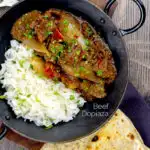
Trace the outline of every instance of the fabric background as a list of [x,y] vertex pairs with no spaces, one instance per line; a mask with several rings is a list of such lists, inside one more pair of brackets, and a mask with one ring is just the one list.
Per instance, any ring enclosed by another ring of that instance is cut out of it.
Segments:
[[[150,5],[149,0],[142,0],[147,10],[147,17],[146,22],[142,28],[135,33],[125,36],[124,39],[126,43],[128,49],[129,63],[129,79],[143,96],[150,96],[150,79],[149,81],[150,73],[150,41],[149,43],[150,35],[150,18],[149,20],[150,12]],[[130,0],[118,0],[119,5],[118,6],[113,17],[114,24],[115,23],[118,27],[119,28],[127,28],[132,26],[136,24],[139,18],[139,12],[137,6]],[[0,143],[0,150],[20,150],[20,147],[16,145],[16,144],[5,139]],[[7,9],[8,8],[1,8],[0,11],[0,15],[4,13]]]

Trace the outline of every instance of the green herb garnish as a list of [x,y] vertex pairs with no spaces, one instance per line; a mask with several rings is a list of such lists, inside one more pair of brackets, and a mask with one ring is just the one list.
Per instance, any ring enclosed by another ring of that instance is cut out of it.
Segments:
[[60,94],[56,91],[55,90],[54,95],[59,96]]
[[97,76],[102,76],[103,72],[102,70],[99,70],[95,73],[97,73]]
[[19,69],[17,69],[17,72],[21,72],[21,70]]
[[51,129],[53,126],[54,125],[51,125],[47,127],[46,126],[45,130]]
[[47,25],[47,27],[52,27],[53,26],[53,22],[48,22]]
[[61,52],[62,53],[64,49],[64,47],[62,45],[58,47],[60,53]]
[[40,100],[37,96],[35,100],[36,102],[40,102]]
[[77,42],[77,40],[76,39],[72,39],[71,42],[72,44],[76,44]]
[[86,31],[89,37],[90,36],[93,34],[93,33],[91,29],[89,28],[87,28]]
[[31,97],[31,94],[28,94],[27,96],[28,98]]
[[23,34],[26,38],[28,35],[27,33],[23,33]]
[[88,39],[83,40],[85,41],[86,46],[89,46],[90,43]]
[[77,103],[78,105],[80,102],[80,100],[78,100]]
[[2,95],[0,96],[0,100],[6,99],[6,96]]
[[63,31],[66,33],[68,30],[68,28],[64,28]]
[[59,82],[59,79],[56,77],[54,77],[53,80],[56,84],[57,83]]
[[63,22],[64,25],[69,25],[69,21],[65,19]]
[[51,49],[52,53],[56,53],[57,50],[56,47],[52,46],[51,45]]
[[86,55],[84,55],[83,54],[82,59],[86,59]]
[[34,65],[30,64],[30,67],[33,71],[33,66]]
[[28,37],[30,39],[32,39],[33,36],[29,34]]
[[79,55],[80,55],[81,51],[80,50],[76,50],[76,54]]
[[22,79],[25,79],[25,74],[23,74],[22,77]]
[[87,83],[87,80],[83,80],[83,83]]
[[54,33],[52,31],[48,31],[44,34],[47,36],[51,35],[52,34]]
[[13,60],[12,63],[15,64],[16,64],[16,61]]
[[48,19],[48,15],[44,15],[46,16],[43,16],[43,18]]
[[72,51],[71,47],[69,47],[68,50],[69,53],[73,52]]
[[84,90],[87,91],[88,91],[88,87],[85,87]]
[[28,24],[26,24],[26,28],[29,29],[30,29],[30,25]]
[[80,66],[79,70],[82,71],[84,71],[86,69],[82,66]]
[[23,66],[25,62],[25,60],[19,60],[19,64],[23,69]]
[[70,95],[70,100],[74,100],[75,98],[75,96],[74,95]]

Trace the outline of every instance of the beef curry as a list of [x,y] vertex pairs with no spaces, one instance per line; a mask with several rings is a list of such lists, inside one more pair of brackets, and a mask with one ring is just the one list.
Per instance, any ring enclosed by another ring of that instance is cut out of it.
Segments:
[[35,50],[35,56],[30,59],[31,64],[35,72],[41,75],[43,75],[55,81],[55,82],[60,81],[66,85],[66,87],[81,93],[88,101],[92,100],[96,98],[104,98],[107,94],[106,87],[108,86],[115,80],[117,73],[112,54],[109,48],[88,22],[76,17],[70,13],[62,10],[51,9],[43,13],[39,11],[35,10],[31,12],[25,14],[15,22],[11,32],[12,36],[17,40],[24,43],[27,46]]

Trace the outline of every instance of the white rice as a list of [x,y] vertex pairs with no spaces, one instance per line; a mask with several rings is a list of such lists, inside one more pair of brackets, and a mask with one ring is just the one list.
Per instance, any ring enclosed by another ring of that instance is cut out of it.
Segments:
[[6,60],[4,64],[2,64],[2,68],[0,72],[0,81],[6,90],[4,94],[9,104],[12,108],[18,118],[22,117],[26,120],[34,121],[37,126],[44,126],[49,127],[60,122],[67,122],[71,120],[78,114],[80,110],[79,108],[83,106],[85,102],[83,98],[77,93],[71,90],[66,88],[63,83],[56,83],[51,80],[46,78],[42,78],[36,74],[35,74],[30,65],[29,59],[33,54],[33,49],[28,49],[23,45],[12,39],[11,43],[11,47],[5,54]]

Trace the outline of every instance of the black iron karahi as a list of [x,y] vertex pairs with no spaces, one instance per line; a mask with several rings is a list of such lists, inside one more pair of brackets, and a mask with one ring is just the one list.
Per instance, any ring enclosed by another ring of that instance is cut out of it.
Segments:
[[[46,142],[66,142],[75,140],[81,138],[90,134],[94,132],[106,124],[116,111],[121,103],[123,97],[125,92],[128,81],[128,60],[125,43],[122,38],[122,36],[132,33],[139,29],[145,21],[146,15],[145,8],[141,0],[133,0],[139,7],[141,16],[139,21],[137,25],[132,28],[124,30],[117,28],[111,19],[107,14],[109,10],[112,5],[116,0],[109,0],[105,8],[105,13],[94,5],[89,2],[85,0],[24,0],[19,3],[8,10],[0,19],[0,65],[5,61],[4,53],[8,48],[10,44],[11,37],[10,32],[14,22],[22,15],[30,11],[35,10],[45,11],[51,8],[56,8],[65,10],[70,12],[77,16],[81,17],[86,20],[95,28],[98,33],[99,31],[106,42],[109,46],[113,54],[114,59],[118,74],[116,79],[110,89],[108,95],[105,99],[100,99],[94,102],[88,102],[76,117],[74,120],[67,123],[62,123],[55,126],[51,129],[47,130],[41,127],[37,127],[34,123],[28,122],[29,121],[24,122],[23,119],[17,119],[11,108],[7,105],[7,101],[0,102],[0,118],[4,123],[2,131],[0,135],[0,140],[4,137],[7,132],[7,127],[24,136],[37,141]],[[107,109],[101,109],[97,106],[104,106],[108,106]],[[87,114],[100,114],[92,116]],[[1,92],[4,92],[4,89],[0,88]]]

